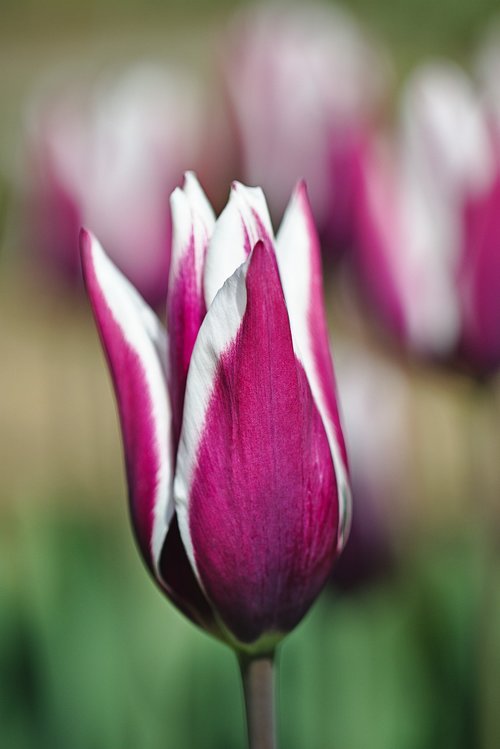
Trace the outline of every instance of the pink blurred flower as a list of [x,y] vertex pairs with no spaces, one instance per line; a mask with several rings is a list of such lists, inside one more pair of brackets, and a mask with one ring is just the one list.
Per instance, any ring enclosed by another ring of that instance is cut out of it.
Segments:
[[416,72],[404,91],[399,132],[393,142],[374,141],[365,150],[358,199],[358,267],[365,291],[385,324],[410,348],[420,354],[442,360],[458,360],[480,374],[500,366],[500,256],[500,223],[499,219],[500,199],[498,146],[488,114],[470,80],[458,67],[445,63],[425,66]]
[[115,262],[151,304],[156,305],[165,298],[170,254],[171,230],[168,202],[170,193],[180,182],[187,167],[196,167],[203,175],[205,164],[206,129],[202,130],[203,100],[194,79],[179,71],[143,62],[120,75],[102,78],[96,85],[71,86],[51,95],[39,96],[31,108],[28,124],[27,175],[31,245],[51,271],[75,280],[79,278],[78,231],[82,223],[93,226]]
[[253,5],[237,16],[226,46],[225,71],[228,95],[240,145],[244,181],[263,185],[273,215],[281,215],[288,198],[289,185],[302,176],[306,179],[318,228],[329,243],[338,247],[350,240],[352,227],[352,194],[357,154],[387,89],[389,66],[385,55],[368,39],[347,12],[331,6],[273,3],[269,5]]
[[339,420],[323,303],[319,246],[304,185],[298,185],[275,239],[263,193],[235,183],[227,206],[217,221],[195,177],[187,174],[185,185],[172,194],[173,250],[167,301],[168,337],[157,317],[106,256],[95,238],[83,231],[81,248],[86,285],[115,386],[123,435],[132,519],[140,550],[159,586],[188,617],[241,650],[267,653],[305,614],[329,576],[333,562],[344,545],[348,531],[350,498],[344,444]]
[[[404,546],[409,531],[412,481],[411,465],[412,447],[411,393],[405,378],[397,367],[373,352],[356,344],[336,342],[336,374],[345,427],[345,437],[349,455],[350,473],[354,509],[349,543],[334,569],[333,580],[342,587],[348,589],[371,582],[388,571],[397,559],[398,549]],[[367,430],[367,419],[371,426]]]

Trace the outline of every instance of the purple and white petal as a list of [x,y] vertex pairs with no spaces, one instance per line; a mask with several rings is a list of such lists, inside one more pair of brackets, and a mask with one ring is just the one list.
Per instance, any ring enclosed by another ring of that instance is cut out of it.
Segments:
[[444,62],[435,62],[420,66],[406,84],[402,97],[400,142],[401,156],[399,192],[401,220],[404,235],[400,238],[406,252],[399,252],[396,241],[394,255],[398,268],[399,283],[407,321],[408,341],[417,352],[441,358],[450,356],[455,349],[460,335],[460,309],[456,291],[456,278],[463,242],[463,210],[470,196],[480,196],[492,182],[495,169],[495,158],[485,111],[472,81],[458,65]]
[[282,284],[289,316],[295,353],[305,370],[314,400],[323,420],[333,458],[338,487],[339,513],[340,514],[338,548],[342,549],[347,539],[351,514],[351,495],[348,476],[347,457],[336,397],[336,385],[331,357],[323,297],[320,246],[305,185],[300,181],[288,206],[276,239],[276,251]]
[[323,420],[313,398],[306,373],[296,356],[274,249],[271,244],[259,241],[245,264],[239,268],[218,293],[202,325],[194,351],[187,384],[183,430],[179,450],[174,491],[181,536],[194,569],[206,593],[227,629],[237,641],[261,648],[260,637],[278,637],[292,628],[304,615],[329,576],[338,545],[338,516],[337,486],[331,452]]
[[195,467],[198,446],[215,381],[217,364],[224,351],[229,348],[236,337],[242,321],[246,303],[245,273],[247,268],[243,265],[229,277],[211,305],[202,325],[194,348],[187,380],[181,437],[178,447],[174,488],[175,506],[181,535],[189,560],[196,571],[196,566],[189,528],[189,495],[191,478]]
[[102,343],[110,368],[116,395],[122,430],[132,519],[138,543],[146,564],[158,578],[160,556],[174,511],[171,487],[172,478],[171,414],[165,375],[166,349],[166,334],[159,320],[130,283],[109,259],[96,239],[89,232],[82,230],[80,240],[84,278]]
[[482,375],[490,375],[497,371],[500,365],[500,211],[500,174],[492,189],[480,197],[470,201],[466,211],[466,226],[465,245],[458,280],[461,303],[462,329],[460,352],[471,370]]
[[176,188],[170,199],[173,225],[172,254],[167,301],[167,322],[169,338],[169,379],[173,416],[174,444],[178,441],[181,426],[186,378],[192,351],[198,331],[206,311],[202,285],[206,251],[215,223],[215,217],[212,209],[194,174],[186,173],[183,188]]
[[[402,94],[401,116],[402,136],[404,140],[404,156],[418,177],[425,180],[427,188],[435,198],[446,201],[461,201],[467,192],[480,193],[491,183],[495,171],[490,129],[485,109],[473,82],[461,67],[450,62],[434,61],[418,67],[406,84]],[[456,247],[444,247],[443,252],[453,252]]]
[[272,241],[273,231],[265,198],[261,188],[250,188],[234,181],[231,191],[229,201],[217,221],[207,253],[204,280],[205,301],[208,308],[225,282],[246,259],[259,239]]

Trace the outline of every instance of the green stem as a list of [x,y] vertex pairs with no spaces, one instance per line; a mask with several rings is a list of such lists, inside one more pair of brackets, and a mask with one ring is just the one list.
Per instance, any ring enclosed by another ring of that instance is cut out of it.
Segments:
[[246,655],[239,656],[246,711],[248,738],[249,749],[277,749],[275,706],[275,672],[274,653],[263,656],[253,657]]

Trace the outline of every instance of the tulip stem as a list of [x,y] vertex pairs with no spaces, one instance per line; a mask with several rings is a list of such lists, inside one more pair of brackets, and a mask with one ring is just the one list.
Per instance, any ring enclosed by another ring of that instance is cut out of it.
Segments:
[[239,657],[245,701],[249,749],[277,749],[275,706],[275,672],[274,653],[264,656],[254,657],[243,655]]

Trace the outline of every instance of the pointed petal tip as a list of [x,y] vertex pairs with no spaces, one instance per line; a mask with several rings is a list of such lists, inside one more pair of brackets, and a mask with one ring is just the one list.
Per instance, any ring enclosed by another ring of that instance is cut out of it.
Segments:
[[305,179],[304,177],[300,177],[295,185],[294,194],[307,196],[308,194],[307,184]]
[[233,180],[231,183],[231,193],[245,194],[248,190],[252,194],[259,193],[263,193],[262,188],[258,185],[250,185],[244,184],[238,180]]
[[184,192],[185,186],[181,187],[177,186],[170,195],[169,201],[171,210],[173,212],[175,207],[179,202],[183,200],[185,195]]
[[90,231],[81,226],[79,234],[79,243],[83,280],[88,292],[92,299],[92,294],[91,290],[95,284],[96,266],[101,258],[110,262],[95,236]]
[[237,180],[232,180],[231,184],[229,196],[229,203],[236,203],[243,198],[245,194],[245,190],[250,189]]
[[317,230],[309,195],[307,184],[304,178],[300,178],[296,184],[285,211],[279,231],[278,236],[291,232],[295,238],[299,226],[302,226],[308,234],[308,241],[313,240],[318,243]]
[[194,190],[198,192],[203,190],[198,179],[197,175],[194,170],[185,170],[183,177],[183,182],[182,189],[185,193],[189,193]]
[[244,200],[252,202],[252,196],[254,196],[258,199],[263,199],[267,206],[263,190],[259,185],[247,185],[237,180],[233,180],[231,184],[230,197],[243,198]]
[[211,233],[215,220],[215,215],[212,207],[202,186],[199,181],[195,171],[189,170],[184,173],[184,182],[181,190],[192,210],[194,210],[203,221],[206,227]]
[[81,226],[79,234],[79,244],[83,270],[85,275],[87,270],[91,267],[95,267],[97,262],[104,261],[107,266],[111,265],[116,270],[118,270],[113,263],[94,234],[89,230]]
[[186,197],[189,200],[200,200],[200,196],[208,203],[207,199],[203,189],[194,170],[186,170],[183,175],[182,185],[175,188],[170,196],[171,200],[175,193],[177,196],[179,193]]
[[91,252],[93,236],[85,227],[81,227],[79,233],[79,245],[82,258]]
[[184,172],[183,179],[183,186],[185,190],[187,184],[194,182],[199,185],[199,181],[198,179],[195,171],[193,170],[187,170]]
[[252,251],[248,259],[249,265],[257,261],[262,258],[266,258],[267,259],[275,255],[269,243],[264,242],[262,239],[258,239],[253,246]]
[[255,244],[248,259],[248,271],[250,277],[247,274],[247,282],[250,283],[250,278],[255,276],[260,278],[259,284],[266,281],[273,273],[278,279],[281,287],[281,281],[276,254],[272,244],[261,239],[259,239]]
[[300,178],[297,182],[294,191],[292,195],[292,202],[299,202],[303,210],[305,210],[311,214],[311,208],[308,189],[307,184],[305,178]]

